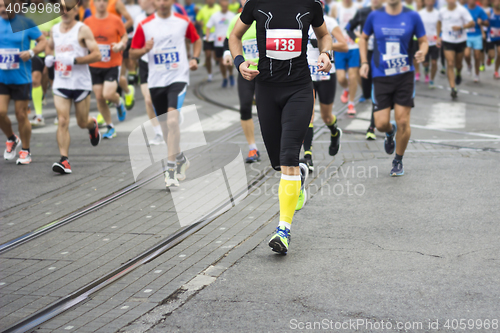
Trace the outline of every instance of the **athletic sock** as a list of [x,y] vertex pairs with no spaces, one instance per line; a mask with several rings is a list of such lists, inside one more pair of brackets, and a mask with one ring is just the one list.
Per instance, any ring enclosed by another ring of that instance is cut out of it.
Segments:
[[160,125],[156,125],[158,126],[154,126],[153,128],[156,135],[161,135],[163,136],[162,130]]
[[13,134],[12,136],[8,138],[8,141],[15,142],[16,140],[16,136]]
[[337,136],[338,132],[337,123],[337,119],[335,115],[333,115],[333,119],[331,123],[330,124],[326,124],[329,129],[330,129],[332,137],[333,136]]
[[348,104],[348,106],[352,106],[350,105],[354,106],[354,103],[351,101],[349,101]]
[[114,126],[111,122],[111,124],[108,124],[106,125],[108,129],[110,129],[114,128]]
[[402,161],[403,157],[402,155],[395,154],[395,158],[394,159],[398,161]]
[[312,147],[313,135],[313,123],[310,123],[305,136],[303,145],[306,152],[311,152]]
[[254,142],[253,144],[249,144],[249,148],[250,152],[252,150],[257,150],[257,146]]
[[291,176],[282,174],[279,186],[278,195],[279,193],[280,217],[279,222],[281,223],[281,221],[291,224],[295,210],[299,197],[301,186],[301,175]]
[[40,117],[42,116],[42,112],[43,108],[42,104],[43,98],[43,90],[41,86],[40,86],[36,88],[32,88],[32,97],[33,103],[35,110],[36,115]]
[[167,161],[167,168],[175,168],[176,166],[176,162],[174,161]]
[[65,162],[63,161],[68,160],[68,157],[66,156],[61,156],[60,161],[61,162]]
[[183,161],[185,160],[185,156],[184,156],[183,152],[180,152],[176,157],[176,161]]
[[26,152],[30,153],[30,148],[29,147],[27,148],[23,148],[20,150],[28,151]]

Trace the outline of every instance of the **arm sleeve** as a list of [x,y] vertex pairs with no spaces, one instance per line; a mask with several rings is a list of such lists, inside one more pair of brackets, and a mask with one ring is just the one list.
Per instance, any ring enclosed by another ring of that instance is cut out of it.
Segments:
[[188,24],[188,28],[187,26],[185,38],[188,39],[193,43],[199,39],[200,38],[192,22],[189,21]]
[[372,35],[373,33],[373,21],[374,13],[376,12],[371,12],[368,16],[364,25],[363,29],[363,33],[364,33],[368,36]]
[[145,37],[144,32],[142,26],[142,24],[139,24],[133,37],[131,45],[131,48],[136,49],[140,49],[144,47],[145,45]]
[[321,3],[317,0],[315,0],[312,6],[313,19],[312,19],[311,23],[312,27],[317,28],[321,26],[324,22],[324,15]]
[[417,38],[420,38],[426,35],[425,26],[424,28],[423,22],[419,14],[415,12],[414,13],[414,19],[416,24],[415,25],[415,33],[414,33]]
[[360,11],[358,10],[355,15],[348,23],[345,28],[346,31],[349,36],[352,40],[356,40],[356,34],[355,36],[354,31],[360,24]]
[[247,25],[251,25],[254,20],[254,18],[253,13],[256,2],[256,0],[248,0],[245,4],[243,8],[243,10],[240,16],[241,21],[245,24]]

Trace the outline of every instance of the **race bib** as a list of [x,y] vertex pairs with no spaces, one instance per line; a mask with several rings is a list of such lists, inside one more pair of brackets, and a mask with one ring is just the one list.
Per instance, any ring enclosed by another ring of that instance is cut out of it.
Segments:
[[252,59],[260,58],[259,57],[259,53],[256,39],[250,39],[252,40],[247,40],[243,41],[243,51],[246,57]]
[[449,36],[455,39],[459,39],[463,37],[463,30],[454,31],[452,30],[448,32]]
[[174,70],[178,70],[180,61],[179,52],[177,52],[175,47],[171,48],[155,50],[154,54],[154,58],[155,68],[157,71]]
[[388,76],[406,72],[410,70],[408,55],[400,54],[384,54],[382,56],[384,73]]
[[500,37],[500,28],[492,27],[490,29],[490,37],[492,38],[496,38]]
[[217,36],[217,37],[214,43],[214,46],[219,47],[223,46],[224,44],[225,36]]
[[279,60],[287,60],[299,57],[302,51],[302,31],[299,29],[267,29],[266,34],[266,56],[269,58]]
[[56,75],[61,78],[68,79],[66,78],[71,78],[72,74],[72,65],[65,65],[60,62],[56,61],[54,66]]
[[437,42],[437,35],[427,35],[427,38],[430,45],[435,45]]
[[2,70],[6,70],[19,69],[20,60],[19,53],[19,49],[0,49],[0,69]]
[[110,45],[100,44],[98,44],[101,55],[101,62],[109,62],[110,60],[110,51],[111,53]]
[[466,29],[467,32],[470,33],[475,33],[476,30],[475,27],[470,28]]
[[324,73],[326,72],[319,71],[319,66],[317,65],[313,65],[309,64],[310,74],[311,72],[311,77],[312,81],[323,81],[330,80],[330,77],[331,79],[330,73]]

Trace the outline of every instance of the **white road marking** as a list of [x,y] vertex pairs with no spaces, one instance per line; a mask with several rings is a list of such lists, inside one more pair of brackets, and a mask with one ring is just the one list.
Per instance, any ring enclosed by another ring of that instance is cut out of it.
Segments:
[[430,116],[426,127],[430,128],[445,129],[452,129],[465,128],[466,104],[464,103],[437,103],[432,105],[432,112]]

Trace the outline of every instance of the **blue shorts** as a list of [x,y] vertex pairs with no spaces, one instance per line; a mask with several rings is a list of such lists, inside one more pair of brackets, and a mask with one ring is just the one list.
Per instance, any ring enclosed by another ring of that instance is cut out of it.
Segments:
[[335,52],[334,54],[335,62],[335,66],[336,70],[346,70],[350,68],[360,67],[360,60],[359,49],[351,49],[347,52]]
[[475,50],[482,50],[483,48],[483,42],[481,34],[476,36],[469,36],[468,35],[466,44],[468,48],[471,48]]

